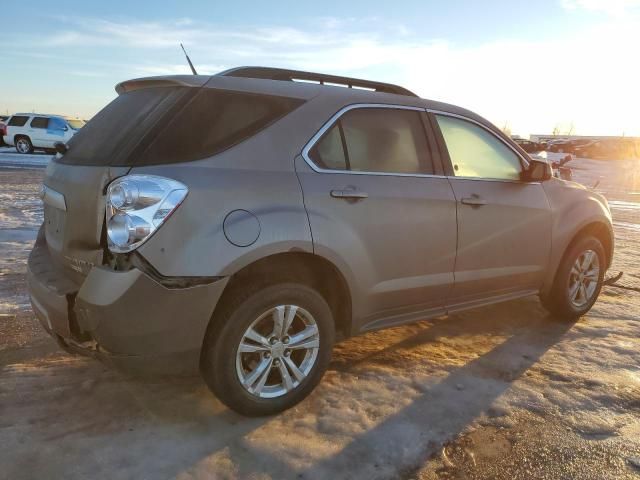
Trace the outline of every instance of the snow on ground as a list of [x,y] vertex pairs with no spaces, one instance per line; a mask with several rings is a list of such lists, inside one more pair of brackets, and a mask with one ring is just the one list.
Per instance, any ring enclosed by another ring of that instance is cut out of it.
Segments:
[[2,146],[4,147],[0,147],[0,168],[41,168],[47,165],[52,156],[43,152],[35,152],[31,154],[18,154],[14,147]]
[[[34,199],[43,170],[0,169],[0,455],[0,478],[182,478],[307,478],[423,478],[637,478],[640,472],[632,463],[640,454],[640,293],[613,287],[606,287],[590,314],[573,325],[552,321],[534,297],[352,338],[337,346],[330,369],[316,391],[296,408],[274,417],[248,420],[224,408],[197,378],[132,380],[92,360],[65,355],[38,327],[28,306],[24,283],[25,260],[42,215]],[[625,270],[624,284],[640,286],[640,163],[577,160],[571,163],[576,179],[599,190],[610,198],[615,222],[617,249],[612,271]]]

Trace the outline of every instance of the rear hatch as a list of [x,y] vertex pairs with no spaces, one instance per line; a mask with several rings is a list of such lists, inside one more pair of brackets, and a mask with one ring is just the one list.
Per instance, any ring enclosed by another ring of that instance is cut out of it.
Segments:
[[161,128],[164,121],[185,104],[197,88],[173,85],[127,91],[121,94],[100,112],[68,142],[68,153],[51,161],[47,169],[44,182],[48,192],[45,196],[44,219],[45,237],[53,263],[77,284],[81,284],[91,267],[102,263],[105,241],[104,230],[106,186],[114,179],[127,174],[135,164],[132,160],[145,149],[156,130]]
[[54,263],[65,271],[79,285],[93,265],[102,264],[106,237],[104,226],[106,186],[117,177],[128,174],[132,167],[189,162],[210,157],[245,140],[265,128],[303,103],[303,99],[203,87],[211,77],[196,76],[137,79],[116,86],[119,96],[87,123],[68,143],[68,152],[50,163],[44,182],[45,186],[53,190],[52,197],[65,202],[45,200],[45,231],[50,253]]

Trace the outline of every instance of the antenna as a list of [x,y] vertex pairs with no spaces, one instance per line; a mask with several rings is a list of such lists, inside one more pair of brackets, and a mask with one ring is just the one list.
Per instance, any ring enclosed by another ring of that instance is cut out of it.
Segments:
[[184,53],[189,65],[193,75],[198,75],[195,68],[190,59],[182,43],[180,43],[180,47],[181,47]]

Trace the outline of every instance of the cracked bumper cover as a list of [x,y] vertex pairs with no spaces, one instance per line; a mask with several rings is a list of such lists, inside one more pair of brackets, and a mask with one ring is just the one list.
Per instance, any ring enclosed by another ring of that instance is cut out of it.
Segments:
[[[105,267],[93,267],[81,286],[76,286],[53,268],[47,246],[41,241],[36,243],[28,261],[28,282],[33,310],[45,329],[69,350],[97,357],[106,363],[133,372],[171,374],[197,372],[201,347],[210,318],[228,280],[224,278],[212,283],[184,288],[167,288],[136,268],[126,271],[115,271]],[[77,338],[78,332],[91,338],[90,342],[83,342]]]

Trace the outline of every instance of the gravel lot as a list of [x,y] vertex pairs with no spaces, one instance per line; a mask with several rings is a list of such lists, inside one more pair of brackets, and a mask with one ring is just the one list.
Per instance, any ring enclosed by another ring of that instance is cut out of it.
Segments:
[[[3,148],[0,157],[0,478],[15,479],[47,478],[139,479],[238,478],[272,479],[411,478],[557,478],[630,479],[640,476],[640,293],[621,288],[607,287],[590,314],[575,324],[561,324],[550,319],[534,297],[365,335],[339,344],[331,368],[317,390],[299,406],[276,417],[248,420],[224,408],[198,378],[134,379],[109,370],[93,360],[69,356],[41,331],[29,307],[25,281],[25,262],[43,214],[36,193],[45,170],[34,167],[47,161],[44,155],[29,156],[27,162]],[[591,186],[600,178],[599,189],[610,198],[614,216],[617,248],[613,271],[624,270],[623,285],[640,287],[640,163],[575,160],[575,178]]]

